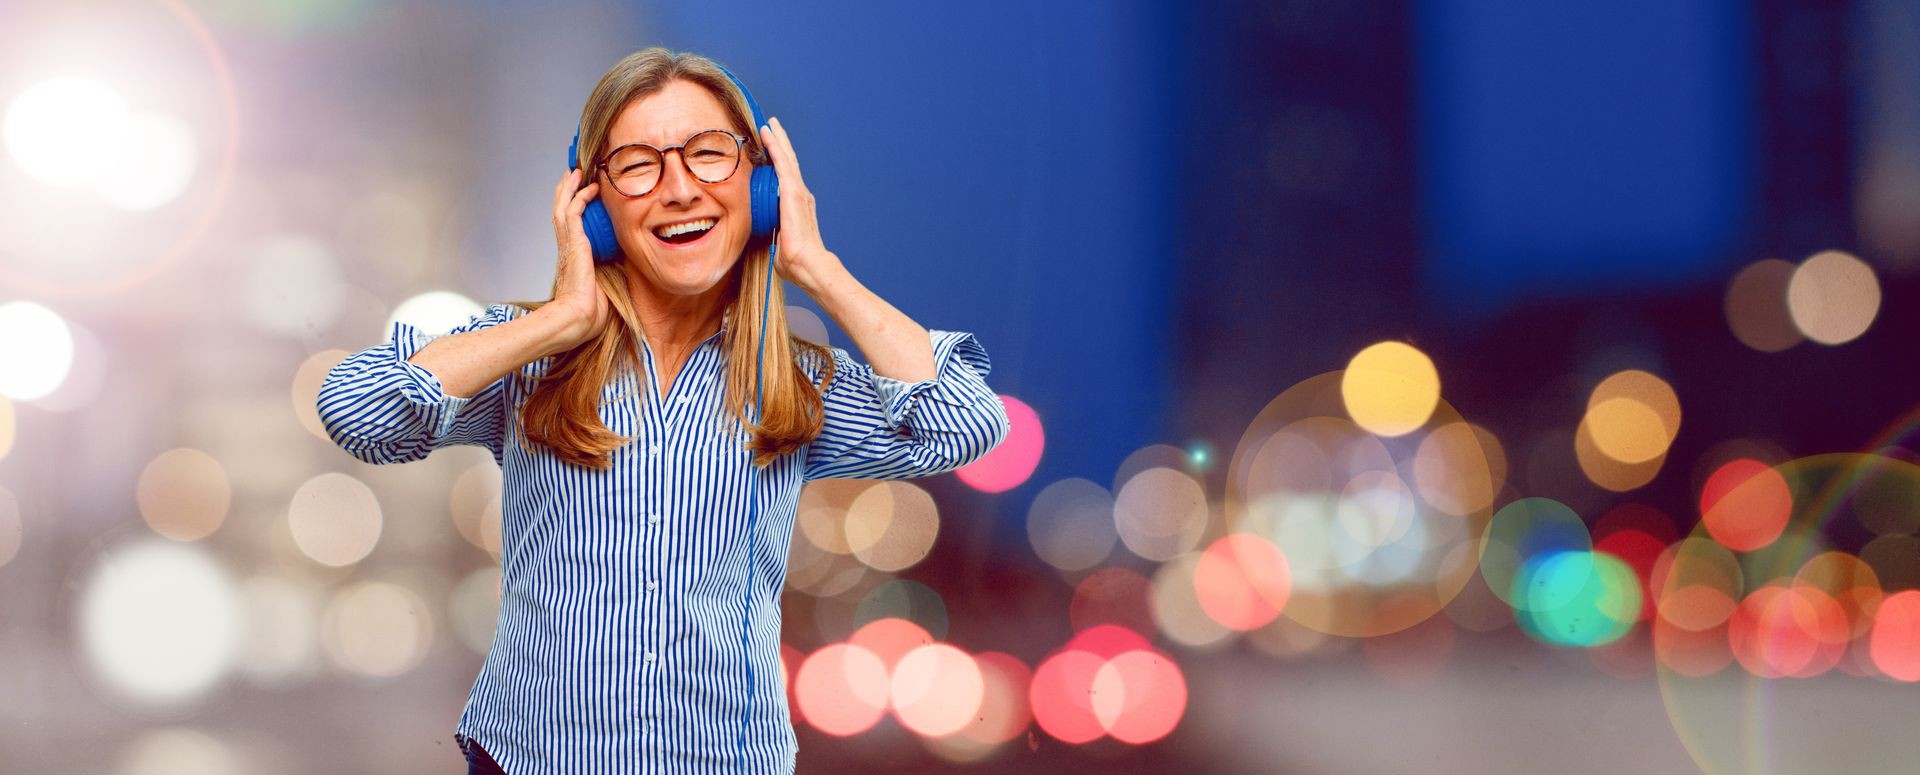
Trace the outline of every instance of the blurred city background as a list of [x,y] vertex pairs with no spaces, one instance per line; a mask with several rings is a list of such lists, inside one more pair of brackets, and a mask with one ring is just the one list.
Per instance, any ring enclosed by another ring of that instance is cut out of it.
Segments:
[[[553,275],[550,194],[587,93],[613,61],[649,44],[704,53],[731,67],[791,132],[830,246],[861,281],[927,327],[976,333],[1014,426],[1004,447],[959,472],[915,481],[811,483],[795,526],[783,625],[800,772],[1850,772],[1899,770],[1920,759],[1920,366],[1920,7],[1910,0],[1543,3],[1526,0],[1222,0],[1026,3],[573,3],[334,0],[0,1],[0,772],[134,775],[464,772],[453,729],[491,638],[498,604],[500,471],[478,446],[390,468],[359,464],[325,438],[313,402],[327,368],[404,321],[445,332],[493,301],[545,298]],[[788,289],[803,335],[856,352],[811,300]]]

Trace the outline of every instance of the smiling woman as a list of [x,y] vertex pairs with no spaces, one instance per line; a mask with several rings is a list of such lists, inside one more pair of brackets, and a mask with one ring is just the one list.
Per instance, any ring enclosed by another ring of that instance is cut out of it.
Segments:
[[[928,331],[860,284],[824,245],[791,141],[776,119],[757,127],[749,98],[717,63],[651,48],[616,63],[593,91],[580,123],[578,164],[555,187],[552,213],[559,256],[551,300],[493,305],[464,325],[437,337],[396,322],[390,342],[347,357],[331,370],[318,396],[318,412],[331,438],[361,461],[380,464],[417,460],[449,444],[481,445],[493,452],[502,474],[500,619],[483,668],[455,729],[473,772],[614,773],[644,761],[668,772],[793,772],[797,745],[780,681],[780,597],[801,487],[821,478],[901,479],[947,472],[983,456],[1009,432],[1006,409],[984,380],[991,366],[984,348],[967,332]],[[791,336],[786,323],[782,279],[812,295],[860,347],[870,364]],[[756,231],[767,174],[760,166],[772,166],[778,178],[778,230]],[[596,197],[603,207],[612,251],[590,241],[581,215]]]

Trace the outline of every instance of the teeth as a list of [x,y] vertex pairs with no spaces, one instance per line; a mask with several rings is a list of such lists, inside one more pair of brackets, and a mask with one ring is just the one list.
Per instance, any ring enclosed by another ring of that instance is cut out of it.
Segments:
[[663,238],[671,238],[686,233],[711,229],[716,224],[716,220],[710,218],[669,225],[656,229],[656,233]]

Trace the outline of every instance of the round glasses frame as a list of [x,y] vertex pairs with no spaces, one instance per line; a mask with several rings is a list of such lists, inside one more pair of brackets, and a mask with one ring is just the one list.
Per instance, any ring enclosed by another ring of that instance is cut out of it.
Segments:
[[[746,138],[733,132],[722,129],[710,129],[697,132],[678,145],[661,148],[644,143],[631,143],[615,148],[603,156],[595,165],[596,170],[605,176],[614,189],[625,196],[637,198],[651,193],[664,177],[664,169],[646,189],[636,193],[623,189],[608,169],[608,165],[614,156],[629,148],[640,147],[652,150],[660,157],[663,168],[669,152],[680,152],[675,154],[688,174],[696,179],[709,184],[723,182],[731,178],[738,170],[741,158],[746,155]],[[716,133],[725,135],[735,142],[734,163],[725,174],[713,179],[704,178],[693,170],[682,150],[702,136]]]

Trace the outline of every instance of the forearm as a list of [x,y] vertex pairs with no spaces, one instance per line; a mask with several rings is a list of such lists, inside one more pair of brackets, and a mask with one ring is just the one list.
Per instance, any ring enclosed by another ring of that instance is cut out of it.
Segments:
[[440,382],[445,393],[450,396],[471,397],[492,383],[532,362],[565,349],[561,343],[572,340],[579,326],[577,319],[556,307],[545,306],[507,322],[479,330],[438,337],[417,351],[406,360],[431,372]]
[[860,283],[835,259],[825,263],[812,280],[811,287],[803,287],[852,339],[876,374],[909,383],[931,380],[937,375],[932,344],[928,331]]

